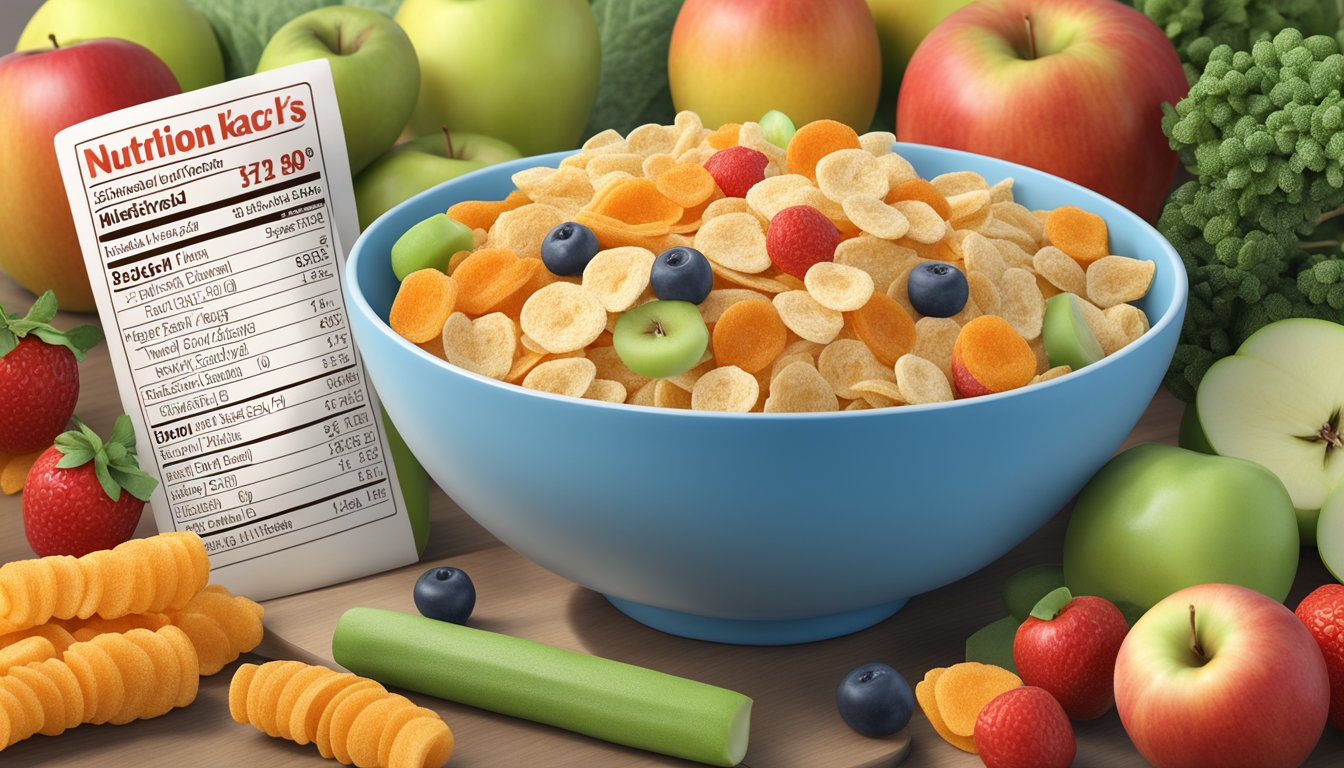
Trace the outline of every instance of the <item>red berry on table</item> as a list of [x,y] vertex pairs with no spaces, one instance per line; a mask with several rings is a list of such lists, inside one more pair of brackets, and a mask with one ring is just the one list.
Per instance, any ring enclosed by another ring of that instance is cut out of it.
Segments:
[[1047,691],[1038,687],[1024,686],[1004,692],[992,700],[981,710],[974,727],[974,742],[981,760],[987,768],[1068,768],[1075,757],[1076,741],[1069,719],[1056,699]]
[[762,152],[748,147],[740,146],[732,146],[719,151],[706,160],[704,166],[724,194],[731,197],[744,198],[752,186],[763,180],[768,159]]
[[1295,614],[1304,623],[1324,655],[1329,679],[1331,698],[1329,717],[1330,724],[1337,729],[1344,730],[1344,585],[1330,584],[1321,587],[1309,594],[1297,607]]
[[79,392],[78,364],[85,352],[100,340],[102,334],[95,326],[83,325],[63,332],[49,325],[56,315],[57,305],[54,293],[48,291],[36,300],[25,316],[5,312],[0,307],[0,453],[15,454],[34,452],[52,444],[53,439],[66,427],[73,413]]
[[33,551],[40,556],[61,555],[81,556],[95,550],[109,549],[129,539],[133,534],[146,501],[158,482],[141,470],[134,454],[135,436],[129,416],[119,416],[108,439],[104,441],[89,427],[76,421],[78,429],[57,435],[53,446],[38,457],[25,482],[22,506],[26,536]]
[[826,261],[833,261],[836,248],[839,242],[839,232],[834,223],[814,207],[802,205],[784,208],[771,219],[767,231],[767,251],[772,263],[782,271],[802,280],[812,265]]
[[1017,631],[1013,646],[1014,663],[1025,685],[1042,687],[1057,699],[1071,720],[1088,720],[1098,718],[1114,705],[1114,671],[1120,647],[1129,629],[1123,615],[1115,605],[1100,597],[1074,597],[1063,586],[1043,597]]

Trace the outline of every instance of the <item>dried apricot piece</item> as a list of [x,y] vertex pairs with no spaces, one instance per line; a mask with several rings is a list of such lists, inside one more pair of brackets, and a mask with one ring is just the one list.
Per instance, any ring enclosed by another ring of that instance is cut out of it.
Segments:
[[709,134],[707,141],[710,147],[716,150],[719,150],[738,145],[739,135],[742,125],[739,123],[726,123]]
[[953,381],[959,395],[963,397],[977,396],[1010,390],[1027,385],[1036,374],[1036,358],[1026,340],[1003,318],[993,315],[982,315],[971,320],[962,327],[953,347],[952,356]]
[[686,163],[677,163],[662,171],[654,180],[657,191],[677,205],[685,209],[697,207],[709,200],[719,190],[713,176],[701,165]]
[[783,352],[789,333],[772,302],[761,300],[742,300],[725,309],[714,325],[711,343],[716,362],[721,366],[735,366],[750,374],[755,374],[770,365]]
[[963,662],[950,667],[935,681],[934,690],[938,710],[948,730],[954,734],[964,737],[973,737],[976,720],[984,706],[1000,694],[1023,685],[1021,679],[1010,671],[996,666],[973,662]]
[[1045,235],[1050,243],[1064,252],[1085,268],[1093,262],[1107,256],[1109,251],[1107,226],[1104,219],[1095,214],[1073,206],[1062,206],[1051,211],[1045,222]]
[[[459,265],[452,278],[458,283],[457,309],[471,316],[478,316],[489,312],[505,299],[528,283],[537,269],[543,267],[538,260],[519,257],[514,251],[500,248],[484,248],[474,252]],[[442,331],[442,323],[437,330]]]
[[514,190],[504,200],[494,201],[485,201],[471,200],[457,203],[447,209],[447,216],[472,229],[490,229],[501,214],[519,208],[532,202],[526,193]]
[[389,313],[389,325],[397,333],[410,341],[419,344],[438,337],[445,323],[457,305],[460,292],[457,280],[435,269],[423,269],[411,273],[401,282]]
[[923,680],[916,685],[916,698],[926,717],[939,735],[951,745],[966,752],[978,754],[973,738],[960,736],[949,730],[939,711],[936,698],[936,683],[947,670],[943,668],[936,668],[929,671]]
[[951,217],[952,209],[946,197],[928,181],[918,178],[914,178],[900,183],[892,187],[885,197],[885,202],[892,204],[902,201],[920,201],[930,206],[939,216],[945,220]]
[[683,207],[670,200],[659,191],[654,181],[644,178],[632,178],[608,186],[590,203],[588,210],[630,224],[661,224],[669,227],[681,219]]
[[884,365],[893,366],[898,359],[912,350],[916,340],[916,325],[909,313],[895,300],[884,293],[874,292],[863,306],[848,314],[848,319],[857,336]]
[[812,181],[816,181],[816,169],[819,162],[825,157],[835,151],[846,149],[862,149],[857,132],[849,126],[834,120],[822,119],[807,124],[798,129],[790,141],[786,153],[787,170],[791,174],[799,174]]

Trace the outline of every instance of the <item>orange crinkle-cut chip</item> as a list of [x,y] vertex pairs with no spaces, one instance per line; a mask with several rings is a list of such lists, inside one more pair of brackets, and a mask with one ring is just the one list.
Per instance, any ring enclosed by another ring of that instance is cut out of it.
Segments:
[[973,396],[1006,391],[1027,385],[1036,374],[1036,358],[1028,343],[1006,320],[994,315],[983,315],[975,318],[962,327],[953,346],[952,364],[957,391],[963,396]]
[[389,324],[394,331],[411,342],[419,344],[438,337],[444,324],[457,306],[461,293],[457,279],[435,269],[422,269],[411,273],[401,282],[389,313]]
[[835,151],[846,149],[861,149],[861,144],[857,133],[849,126],[834,120],[824,119],[811,122],[798,129],[790,141],[787,149],[786,160],[788,173],[801,175],[812,181],[816,181],[816,166],[825,157]]
[[454,204],[447,211],[447,215],[471,229],[489,229],[501,214],[519,208],[532,202],[526,193],[514,190],[504,200],[494,201],[465,201]]
[[[719,189],[712,175],[702,165],[690,163],[678,163],[661,172],[655,179],[655,188],[666,198],[684,209],[689,209],[700,206],[710,200]],[[682,221],[685,215],[684,211],[678,222]]]
[[725,310],[714,325],[711,341],[716,364],[720,366],[736,366],[746,372],[754,374],[766,368],[783,352],[788,340],[788,330],[771,302],[746,300],[737,302]]
[[1073,206],[1062,206],[1050,212],[1045,221],[1045,234],[1050,243],[1072,258],[1085,268],[1093,262],[1103,258],[1109,254],[1108,230],[1104,219],[1095,214]]
[[313,744],[323,756],[366,768],[435,768],[447,762],[455,746],[452,731],[436,712],[415,705],[412,701],[367,678],[292,661],[274,661],[260,665],[242,664],[230,683],[228,702],[230,714],[236,722],[250,725],[267,734],[303,744]]

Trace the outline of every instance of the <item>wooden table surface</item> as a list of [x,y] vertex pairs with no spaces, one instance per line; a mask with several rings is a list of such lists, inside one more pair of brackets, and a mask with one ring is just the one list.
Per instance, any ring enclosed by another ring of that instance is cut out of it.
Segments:
[[[1067,509],[1036,534],[995,563],[969,578],[914,599],[890,621],[848,638],[785,649],[747,649],[666,638],[620,617],[596,595],[575,587],[547,582],[547,591],[513,594],[498,610],[517,625],[506,630],[637,663],[652,643],[684,652],[688,660],[675,673],[707,676],[745,654],[770,654],[780,660],[780,680],[807,679],[809,688],[799,699],[826,698],[845,670],[874,659],[891,664],[913,683],[928,669],[962,660],[964,640],[977,629],[1002,615],[998,592],[1005,576],[1027,565],[1059,561]],[[83,726],[56,738],[39,736],[5,750],[0,762],[6,768],[77,765],[89,768],[179,766],[245,766],[255,768],[328,764],[313,749],[270,738],[230,721],[225,697],[233,667],[202,681],[197,703],[156,720],[123,726]],[[635,765],[689,765],[625,750],[611,749],[580,736],[478,712],[469,713],[423,696],[419,702],[467,721],[455,726],[461,747],[452,764],[470,768],[600,768]],[[431,535],[425,562],[448,558],[539,579],[553,578],[514,558],[437,489],[431,497]],[[1100,720],[1076,725],[1079,746],[1076,767],[1101,768],[1144,765],[1112,712]],[[797,728],[824,734],[824,745],[805,761],[774,753],[746,761],[753,768],[860,768],[848,755],[860,751],[862,737],[826,723],[797,723]],[[103,433],[121,410],[105,348],[99,346],[84,363],[78,415]],[[979,767],[979,760],[944,743],[918,712],[909,730],[912,741],[904,766]],[[0,498],[0,563],[32,556],[23,535],[19,496]],[[1173,441],[1179,404],[1161,393],[1129,441]],[[1288,603],[1293,604],[1316,586],[1332,581],[1313,550],[1304,548],[1298,580]],[[310,647],[294,597],[271,602],[276,622],[285,624],[280,633]],[[1306,766],[1344,765],[1344,733],[1328,731]],[[0,304],[11,310],[24,308],[32,298],[0,277]],[[529,615],[550,615],[558,593],[566,600],[568,621],[553,621],[547,626],[527,626]],[[524,765],[510,748],[522,734],[545,747]],[[373,590],[409,577],[395,572],[346,586],[346,590]],[[758,729],[767,716],[793,722],[788,705],[755,713]],[[287,645],[272,638],[261,649],[278,656]],[[152,518],[147,514],[139,527],[142,535],[153,534]],[[56,323],[89,322],[89,317],[63,316]],[[394,599],[379,593],[366,604]]]

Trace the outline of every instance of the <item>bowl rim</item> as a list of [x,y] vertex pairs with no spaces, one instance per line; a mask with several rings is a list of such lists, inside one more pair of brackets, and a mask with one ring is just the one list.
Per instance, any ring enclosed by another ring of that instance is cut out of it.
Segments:
[[538,391],[467,371],[435,356],[392,331],[372,309],[357,280],[357,265],[367,246],[367,234],[401,210],[437,193],[444,186],[461,183],[479,175],[512,173],[544,165],[557,166],[561,160],[581,150],[570,150],[531,156],[487,166],[438,184],[389,209],[366,228],[351,246],[345,265],[344,287],[346,303],[370,320],[379,333],[443,370],[512,395],[553,401],[576,407],[589,407],[678,418],[722,419],[761,422],[863,418],[898,418],[901,413],[921,413],[948,409],[982,407],[1007,399],[1031,396],[1061,386],[1068,386],[1086,376],[1117,364],[1141,346],[1150,343],[1172,324],[1183,322],[1188,295],[1188,279],[1182,260],[1168,240],[1147,221],[1118,203],[1093,190],[1039,169],[981,154],[934,145],[895,141],[891,148],[899,154],[905,148],[946,154],[982,165],[986,164],[1019,183],[1019,176],[1039,177],[1086,196],[1113,210],[1123,220],[1149,234],[1157,244],[1157,252],[1166,258],[1176,281],[1172,300],[1161,315],[1139,339],[1085,368],[1045,381],[1008,391],[938,403],[907,405],[891,408],[803,413],[722,412],[667,408],[600,401]]

